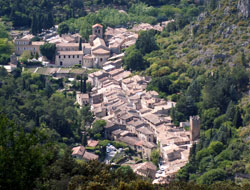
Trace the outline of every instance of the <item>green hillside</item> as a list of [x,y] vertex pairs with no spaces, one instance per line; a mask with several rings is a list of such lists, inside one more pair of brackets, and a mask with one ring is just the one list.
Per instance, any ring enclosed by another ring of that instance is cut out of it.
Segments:
[[[132,59],[133,55],[131,49],[135,49],[143,54],[143,61],[147,70],[139,72],[154,77],[147,89],[159,91],[162,97],[173,100],[177,102],[176,108],[172,110],[171,114],[176,124],[181,121],[185,121],[192,115],[198,115],[201,117],[202,129],[201,137],[197,145],[192,148],[190,158],[190,162],[182,169],[177,176],[179,180],[193,181],[202,184],[210,184],[216,181],[230,180],[241,183],[248,181],[250,170],[250,158],[249,143],[250,131],[248,127],[250,123],[249,106],[249,89],[250,33],[249,29],[250,23],[249,14],[250,6],[249,1],[239,0],[226,0],[214,1],[207,1],[205,11],[199,15],[195,21],[188,25],[184,29],[180,29],[178,22],[169,24],[161,34],[156,34],[155,38],[158,45],[158,50],[154,51],[143,52],[145,46],[149,45],[145,37],[145,32],[141,33],[138,41],[142,39],[146,44],[142,47],[137,41],[136,46],[127,50],[127,55],[124,60],[127,67],[130,63],[128,60]],[[132,70],[141,70],[136,68],[132,68]]]

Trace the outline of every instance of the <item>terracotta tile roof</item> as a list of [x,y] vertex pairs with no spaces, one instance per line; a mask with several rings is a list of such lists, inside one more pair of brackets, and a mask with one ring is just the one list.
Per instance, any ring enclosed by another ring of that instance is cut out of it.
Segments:
[[95,54],[104,55],[109,55],[110,53],[110,51],[103,49],[99,49],[95,50],[91,53],[93,54],[97,55]]
[[88,146],[91,147],[96,147],[99,143],[99,141],[93,140],[88,140]]
[[79,43],[60,43],[55,45],[58,47],[79,47]]
[[92,28],[99,27],[103,28],[104,27],[100,24],[96,24],[92,26]]
[[58,53],[57,51],[58,55],[83,55],[83,52],[81,51],[58,51]]
[[45,45],[43,44],[46,42],[40,41],[35,41],[37,42],[33,41],[32,44],[32,45],[37,46]]
[[72,155],[78,155],[82,156],[84,154],[85,150],[86,149],[82,146],[78,146],[73,148],[72,149]]
[[100,157],[98,155],[85,151],[84,156],[83,154],[83,159],[90,160],[96,160]]
[[143,133],[141,134],[149,135],[153,135],[153,132],[146,127],[141,127],[137,129],[137,131]]

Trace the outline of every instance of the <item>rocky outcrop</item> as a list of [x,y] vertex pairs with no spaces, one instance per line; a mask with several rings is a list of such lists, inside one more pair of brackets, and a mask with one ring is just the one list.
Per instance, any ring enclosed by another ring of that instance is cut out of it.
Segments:
[[250,0],[239,0],[238,3],[237,7],[239,11],[239,15],[245,18],[249,18],[250,16]]

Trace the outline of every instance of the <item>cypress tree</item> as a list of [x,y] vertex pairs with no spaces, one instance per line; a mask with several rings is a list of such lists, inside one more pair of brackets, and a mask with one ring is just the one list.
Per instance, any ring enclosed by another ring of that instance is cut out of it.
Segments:
[[233,125],[237,128],[240,128],[238,127],[242,126],[242,120],[240,111],[238,107],[237,106],[233,121]]
[[85,131],[82,135],[82,145],[85,146],[87,145],[87,136]]
[[83,88],[83,93],[86,93],[87,91],[87,87],[86,82],[88,79],[88,78],[87,74],[84,74],[84,76],[83,81],[84,79]]
[[81,79],[80,86],[81,84],[80,88],[80,92],[83,93],[83,88],[82,75],[81,77],[80,81]]
[[37,19],[34,13],[32,17],[31,30],[31,32],[34,36],[35,35],[38,33],[37,23]]
[[80,38],[79,43],[79,51],[82,51],[82,38]]

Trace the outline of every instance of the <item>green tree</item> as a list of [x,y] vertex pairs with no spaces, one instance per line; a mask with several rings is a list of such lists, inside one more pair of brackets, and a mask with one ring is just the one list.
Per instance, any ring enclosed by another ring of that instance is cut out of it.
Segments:
[[222,169],[213,169],[211,170],[210,170],[204,174],[198,179],[198,183],[201,184],[211,184],[215,182],[216,181],[221,181],[225,180],[227,176],[226,175],[226,171]]
[[154,30],[150,30],[148,31],[143,31],[140,33],[138,38],[136,42],[136,49],[140,50],[143,55],[147,53],[149,53],[153,51],[158,49],[155,39],[154,34],[155,36],[155,32]]
[[66,23],[62,23],[58,26],[58,30],[57,31],[59,35],[66,34],[69,32],[69,27]]
[[133,171],[130,166],[120,166],[119,168],[115,170],[115,177],[121,181],[127,182],[127,183],[135,179],[136,177],[135,173]]
[[54,44],[48,43],[43,44],[45,45],[40,46],[40,50],[42,55],[46,57],[48,60],[53,61],[55,57],[56,49],[56,45]]
[[25,50],[20,57],[20,61],[24,63],[27,63],[28,59],[31,59],[32,57],[31,52],[27,50]]
[[13,122],[9,121],[4,115],[0,115],[0,171],[0,185],[2,189],[18,189],[22,190],[29,189],[34,189],[36,181],[42,174],[44,170],[48,160],[50,153],[49,149],[46,150],[47,144],[40,144],[41,141],[46,142],[43,136],[36,131],[29,134],[24,132],[22,128],[15,126]]
[[94,138],[95,136],[99,138],[99,137],[104,135],[104,128],[106,125],[106,121],[104,120],[98,120],[94,122],[91,129],[90,133]]
[[160,157],[160,151],[157,149],[153,149],[155,150],[152,150],[150,158],[155,165],[158,166],[158,164]]
[[141,52],[134,47],[136,46],[130,46],[126,51],[126,56],[124,58],[124,64],[126,69],[134,71],[139,71],[145,69],[149,65],[147,61],[145,61]]
[[82,51],[82,38],[80,38],[79,43],[79,51]]

